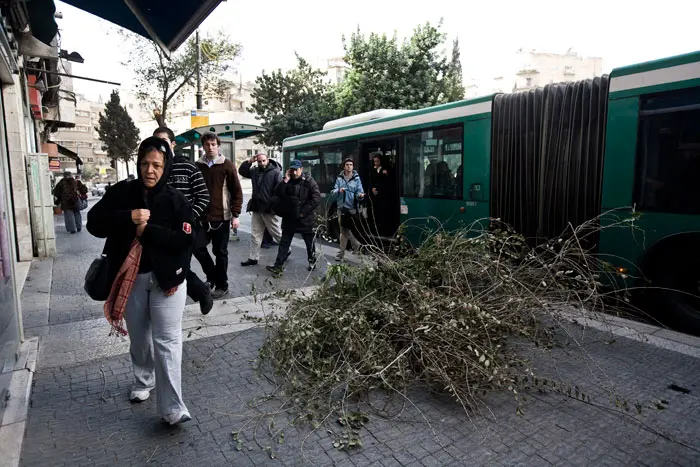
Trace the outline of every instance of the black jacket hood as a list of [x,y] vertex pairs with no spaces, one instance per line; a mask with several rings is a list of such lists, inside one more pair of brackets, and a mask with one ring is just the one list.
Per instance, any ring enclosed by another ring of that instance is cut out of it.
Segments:
[[140,163],[147,153],[152,149],[156,149],[164,154],[165,164],[164,171],[156,186],[147,190],[149,199],[154,195],[162,191],[167,185],[173,165],[174,156],[169,144],[161,138],[153,136],[142,141],[139,147],[137,161],[137,179],[142,188],[146,189],[143,183],[140,167]]

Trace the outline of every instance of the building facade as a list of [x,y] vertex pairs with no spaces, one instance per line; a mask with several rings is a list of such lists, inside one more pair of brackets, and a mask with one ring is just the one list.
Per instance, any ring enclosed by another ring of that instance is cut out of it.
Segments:
[[343,57],[335,57],[331,58],[314,61],[314,67],[321,70],[326,73],[324,80],[327,84],[337,85],[342,83],[351,67],[345,62]]
[[78,169],[78,159],[65,155],[71,152],[77,155],[82,163],[81,171],[85,179],[116,177],[106,152],[102,148],[103,144],[96,129],[99,122],[99,114],[104,112],[104,103],[100,101],[96,102],[88,100],[83,95],[75,93],[75,126],[60,128],[49,136],[52,142],[70,151],[59,152],[60,168],[55,168],[56,173],[66,170],[71,170],[75,174]]
[[603,67],[602,57],[583,57],[571,48],[563,54],[520,49],[512,56],[499,62],[499,66],[491,72],[490,76],[479,78],[472,78],[465,83],[465,97],[472,98],[497,93],[517,92],[532,89],[554,83],[576,81],[601,76]]
[[[56,31],[51,28],[54,12],[39,6],[34,7],[22,2],[6,2],[0,15],[1,26],[0,31],[0,153],[0,377],[13,370],[20,342],[23,338],[22,318],[19,295],[31,261],[36,257],[55,256],[55,245],[52,203],[48,173],[50,160],[41,151],[46,135],[51,129],[72,125],[71,81],[57,74],[58,66],[70,69],[70,65],[60,59],[55,39]],[[31,17],[52,20],[40,23],[41,27],[33,30],[29,26]],[[0,404],[0,417],[4,404]]]

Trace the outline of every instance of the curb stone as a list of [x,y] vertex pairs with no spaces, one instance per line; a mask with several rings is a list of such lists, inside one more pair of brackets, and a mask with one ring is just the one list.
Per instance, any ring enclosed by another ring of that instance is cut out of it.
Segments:
[[19,465],[26,425],[33,378],[36,367],[36,363],[39,339],[35,337],[22,343],[20,347],[19,357],[15,366],[9,386],[5,396],[7,405],[4,410],[0,430],[0,453],[2,453],[2,466],[14,467]]

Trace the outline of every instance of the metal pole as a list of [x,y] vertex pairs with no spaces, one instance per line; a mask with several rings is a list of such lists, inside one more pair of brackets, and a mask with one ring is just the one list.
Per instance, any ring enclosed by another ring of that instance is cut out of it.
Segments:
[[36,68],[30,67],[25,67],[24,69],[25,71],[36,72],[44,73],[54,75],[69,77],[77,79],[86,80],[101,83],[115,85],[120,87],[121,83],[114,82],[97,79],[70,74]]
[[203,107],[202,97],[201,78],[201,74],[200,70],[202,61],[201,50],[199,35],[199,31],[197,29],[196,34],[197,60],[196,67],[197,92],[196,93],[196,106],[197,110],[201,110]]

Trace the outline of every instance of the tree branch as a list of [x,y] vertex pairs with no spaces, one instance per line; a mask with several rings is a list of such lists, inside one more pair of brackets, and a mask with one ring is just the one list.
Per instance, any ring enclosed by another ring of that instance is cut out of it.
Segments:
[[196,72],[197,71],[194,71],[189,74],[175,90],[168,96],[167,101],[168,103],[184,86],[184,85],[188,83],[192,78]]

